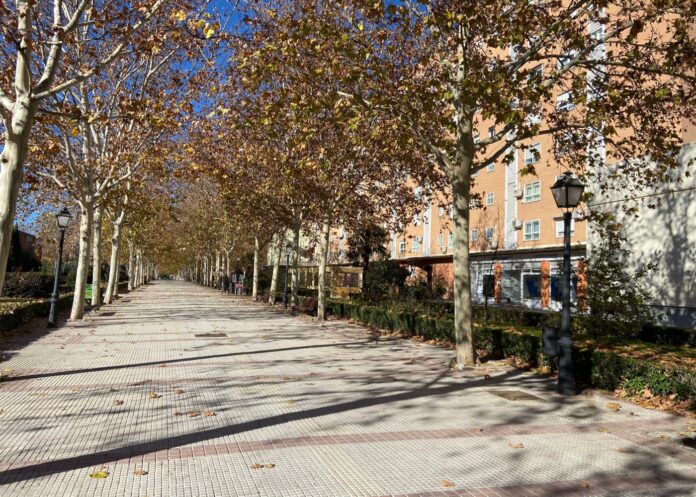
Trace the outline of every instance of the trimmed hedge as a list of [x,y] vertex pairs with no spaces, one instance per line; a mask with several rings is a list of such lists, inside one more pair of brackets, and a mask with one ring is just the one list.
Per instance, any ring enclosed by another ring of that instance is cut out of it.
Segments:
[[54,279],[53,275],[36,272],[6,272],[3,294],[8,297],[37,298],[45,298],[51,295],[53,287]]
[[[0,314],[0,331],[9,331],[34,318],[44,317],[48,317],[50,309],[50,300],[46,299],[45,300],[29,302],[14,309]],[[73,298],[72,294],[67,294],[60,297],[58,301],[58,310],[64,310],[71,306]]]
[[[696,371],[684,368],[673,368],[645,360],[625,357],[614,353],[575,348],[573,354],[574,370],[578,384],[609,390],[624,388],[630,393],[640,393],[647,387],[653,394],[668,395],[676,394],[680,399],[696,399]],[[383,329],[426,338],[454,342],[454,320],[448,316],[435,319],[428,316],[403,310],[391,310],[380,307],[341,301],[328,301],[326,310],[335,316],[351,319]],[[554,367],[553,359],[543,354],[540,335],[513,332],[489,327],[474,329],[474,337],[477,349],[487,359],[510,358],[529,367]]]

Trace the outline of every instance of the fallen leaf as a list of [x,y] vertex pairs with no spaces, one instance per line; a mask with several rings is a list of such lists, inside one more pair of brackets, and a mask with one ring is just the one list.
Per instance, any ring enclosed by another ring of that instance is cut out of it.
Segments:
[[159,398],[160,396],[160,395],[154,392],[150,392],[148,395],[148,397],[152,399]]
[[416,360],[413,358],[412,358],[405,363],[407,365],[411,365],[416,364]]
[[140,470],[136,470],[134,473],[135,476],[144,476],[148,474],[148,472],[142,469],[138,469]]
[[180,416],[184,414],[179,411],[175,411],[174,415],[176,416]]
[[295,401],[293,400],[289,400],[288,399],[287,403],[290,407],[291,406],[295,404]]
[[618,412],[621,408],[621,404],[613,402],[609,402],[608,404],[607,402],[607,408],[612,411],[614,412]]
[[275,467],[275,464],[271,463],[267,463],[269,464],[266,464],[266,468],[269,468],[270,469]]
[[175,389],[175,393],[178,395],[182,395],[181,394],[185,393],[185,391],[181,389],[177,389],[176,391]]
[[189,417],[196,417],[200,415],[200,413],[196,411],[192,411],[189,413]]
[[158,366],[161,368],[166,368],[169,366],[166,364],[162,364]]
[[587,489],[591,488],[591,485],[589,483],[585,482],[583,482],[582,485],[582,487]]
[[90,474],[88,475],[92,478],[101,479],[105,478],[109,476],[109,474],[107,471],[101,470]]
[[260,469],[264,467],[264,465],[257,463],[255,463],[250,466],[251,469]]
[[515,449],[519,449],[524,448],[524,445],[521,443],[511,443],[510,442],[509,447]]
[[203,413],[203,415],[208,417],[212,416],[216,416],[216,413],[214,411],[210,410],[204,410]]
[[600,427],[596,429],[597,432],[606,433],[610,432],[608,431],[610,430],[604,427]]
[[634,449],[630,448],[619,448],[615,451],[622,453],[634,453],[635,451]]
[[124,401],[122,400],[114,400],[113,404],[117,406],[123,405]]
[[442,480],[441,483],[442,486],[447,488],[456,486],[457,485],[453,482],[448,480]]

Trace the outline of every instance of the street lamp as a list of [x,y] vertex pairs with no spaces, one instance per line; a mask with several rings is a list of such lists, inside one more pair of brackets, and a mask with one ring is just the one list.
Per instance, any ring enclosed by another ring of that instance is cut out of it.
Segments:
[[60,233],[58,256],[55,265],[54,286],[50,301],[50,308],[48,324],[48,328],[55,328],[57,325],[56,320],[59,285],[61,270],[62,257],[64,242],[64,238],[65,232],[72,218],[70,212],[64,207],[56,216],[57,223]]
[[565,395],[576,395],[576,390],[573,372],[572,355],[571,318],[570,286],[571,282],[571,265],[570,254],[572,210],[579,205],[585,186],[578,178],[573,177],[570,172],[565,172],[563,176],[559,177],[551,188],[557,206],[561,209],[566,209],[563,215],[564,231],[563,266],[562,281],[562,309],[558,343],[559,349],[559,371],[557,391]]
[[287,309],[288,305],[288,282],[289,262],[289,258],[293,250],[293,246],[292,242],[288,241],[285,246],[286,260],[286,266],[284,287],[283,300],[284,309]]

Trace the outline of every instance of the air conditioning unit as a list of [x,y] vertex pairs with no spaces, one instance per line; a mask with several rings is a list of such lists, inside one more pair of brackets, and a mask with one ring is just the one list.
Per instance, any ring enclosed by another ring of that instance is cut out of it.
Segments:
[[513,228],[516,229],[522,229],[523,225],[523,223],[521,220],[515,219],[512,222]]
[[514,189],[514,196],[518,199],[524,198],[523,197],[523,191],[520,189]]

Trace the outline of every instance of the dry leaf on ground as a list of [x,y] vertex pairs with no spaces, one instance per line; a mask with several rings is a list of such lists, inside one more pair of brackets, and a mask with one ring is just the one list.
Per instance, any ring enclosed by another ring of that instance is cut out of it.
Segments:
[[142,469],[139,469],[134,472],[135,477],[136,476],[144,476],[148,474],[148,472]]
[[442,480],[441,483],[442,486],[447,488],[456,486],[457,485],[453,482],[448,480]]
[[149,398],[153,399],[161,397],[160,395],[155,392],[150,392],[148,395]]
[[264,466],[267,466],[265,467],[270,469],[275,467],[275,464],[271,463],[269,463]]
[[175,393],[178,395],[182,395],[181,394],[185,393],[185,391],[181,389],[177,389],[176,391],[175,389]]
[[114,405],[119,406],[124,404],[124,401],[122,400],[114,400],[113,403]]
[[632,448],[617,448],[616,451],[622,453],[633,453],[636,451]]
[[514,449],[519,449],[524,448],[524,445],[521,443],[510,443],[509,446],[510,447]]
[[621,408],[621,404],[614,402],[610,402],[608,403],[607,404],[607,408],[612,411],[614,412],[618,412]]
[[200,413],[196,411],[192,411],[189,413],[189,417],[196,417],[200,415]]
[[174,415],[176,416],[180,416],[184,414],[179,411],[175,411]]
[[608,433],[609,431],[609,429],[604,427],[599,427],[595,430],[598,432],[604,433]]
[[290,407],[291,406],[295,404],[295,401],[293,400],[289,400],[288,399],[287,403]]
[[249,466],[251,467],[249,468],[254,469],[260,469],[264,467],[264,465],[257,463],[255,463]]
[[90,474],[89,476],[92,478],[98,479],[102,479],[108,477],[109,475],[109,473],[107,471],[101,470]]
[[210,410],[204,410],[203,413],[203,415],[208,417],[212,416],[216,416],[216,413],[214,411]]

